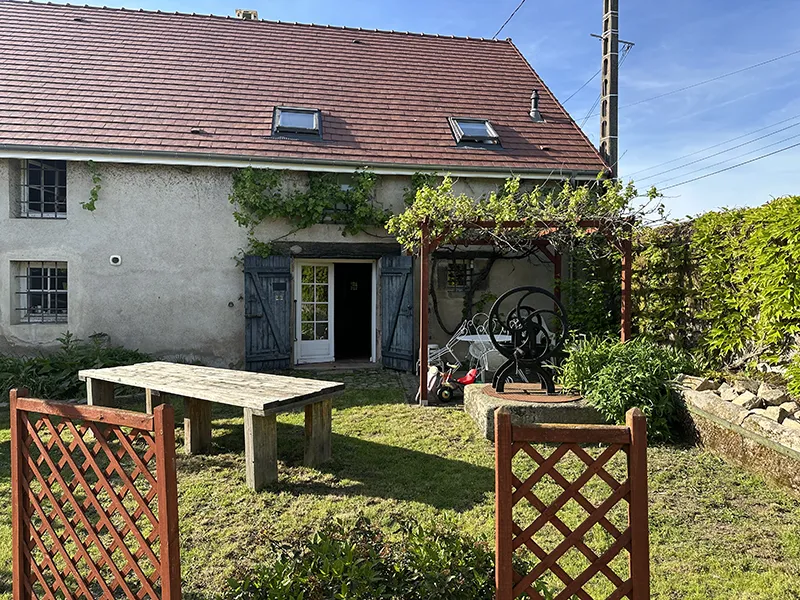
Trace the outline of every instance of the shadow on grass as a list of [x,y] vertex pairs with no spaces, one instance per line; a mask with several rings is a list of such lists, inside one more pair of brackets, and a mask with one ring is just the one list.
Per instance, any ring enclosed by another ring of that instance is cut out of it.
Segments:
[[[332,460],[318,467],[319,471],[333,477],[320,479],[287,476],[286,468],[303,467],[304,427],[278,422],[277,427],[279,469],[279,482],[268,489],[274,492],[287,491],[293,494],[338,495],[358,495],[424,503],[438,509],[467,510],[484,501],[487,494],[494,491],[494,470],[464,461],[334,433],[332,437]],[[215,468],[242,468],[241,463],[229,453],[240,454],[244,453],[243,424],[216,421],[214,435],[214,455],[206,457],[201,461],[187,461],[182,466],[183,471],[196,472],[211,466]]]

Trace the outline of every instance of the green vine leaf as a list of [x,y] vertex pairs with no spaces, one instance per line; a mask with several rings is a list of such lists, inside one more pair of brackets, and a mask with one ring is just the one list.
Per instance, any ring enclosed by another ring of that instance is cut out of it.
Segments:
[[85,202],[80,202],[80,206],[84,209],[92,212],[96,210],[96,204],[99,198],[99,193],[102,188],[101,184],[102,182],[102,178],[98,170],[97,165],[91,160],[86,163],[90,173],[93,186],[90,190],[89,195],[89,200]]
[[355,235],[371,228],[383,226],[391,214],[374,202],[374,191],[378,176],[364,168],[353,173],[348,184],[342,185],[339,175],[332,173],[308,173],[308,187],[302,188],[298,186],[289,188],[283,184],[283,171],[248,167],[234,172],[232,191],[228,199],[234,207],[233,216],[238,225],[248,230],[248,248],[241,250],[245,254],[268,256],[274,252],[272,241],[257,240],[256,229],[263,221],[271,219],[285,219],[296,230],[308,228],[316,224],[327,223],[338,225],[344,235]]

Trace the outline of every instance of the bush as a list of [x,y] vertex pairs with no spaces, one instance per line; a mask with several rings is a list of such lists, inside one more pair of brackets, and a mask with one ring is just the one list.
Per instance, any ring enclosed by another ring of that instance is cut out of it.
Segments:
[[667,383],[680,373],[693,371],[693,365],[689,356],[681,351],[660,345],[643,338],[638,338],[623,344],[612,339],[591,337],[574,342],[569,349],[569,355],[561,368],[561,383],[566,388],[578,392],[610,422],[622,424],[629,408],[639,407],[647,418],[649,440],[654,441],[665,441],[674,439],[680,428],[681,418],[680,404],[677,395]]
[[71,333],[67,332],[58,340],[62,346],[55,352],[31,357],[21,357],[0,355],[0,386],[3,396],[7,399],[8,391],[13,388],[27,388],[31,396],[54,400],[64,400],[82,397],[85,392],[85,385],[77,379],[78,370],[117,366],[154,360],[149,355],[117,346],[111,346],[107,334],[95,334],[87,341],[77,339]]
[[[490,600],[494,598],[494,553],[488,544],[466,536],[452,526],[438,525],[426,526],[414,521],[404,521],[397,524],[392,532],[384,533],[365,517],[360,517],[352,526],[337,522],[327,525],[308,539],[273,545],[274,560],[242,578],[231,580],[223,600]],[[536,586],[544,598],[552,600],[553,592],[542,582],[536,582]]]
[[785,377],[788,383],[787,387],[790,394],[792,396],[796,399],[800,399],[800,354],[796,354],[788,366],[785,373]]

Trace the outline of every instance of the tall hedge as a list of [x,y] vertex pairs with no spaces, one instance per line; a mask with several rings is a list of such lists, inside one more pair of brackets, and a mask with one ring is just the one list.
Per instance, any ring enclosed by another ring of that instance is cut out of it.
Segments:
[[710,212],[697,217],[692,222],[658,228],[646,233],[639,241],[634,274],[635,325],[640,334],[681,346],[697,348],[711,363],[732,366],[742,366],[753,360],[780,360],[795,352],[800,334],[800,195],[776,199],[760,207]]

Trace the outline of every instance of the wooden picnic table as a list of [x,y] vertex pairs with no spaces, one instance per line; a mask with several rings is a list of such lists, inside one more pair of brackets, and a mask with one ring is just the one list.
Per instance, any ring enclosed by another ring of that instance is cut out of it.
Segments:
[[205,453],[211,448],[211,402],[243,407],[245,442],[246,480],[250,489],[257,490],[278,479],[276,414],[305,406],[305,465],[315,466],[331,458],[331,398],[345,389],[343,383],[164,362],[151,362],[118,367],[83,370],[78,373],[79,379],[86,382],[88,405],[113,406],[115,385],[144,388],[147,412],[151,414],[154,405],[163,402],[163,394],[182,396],[184,400],[185,451],[189,454]]

